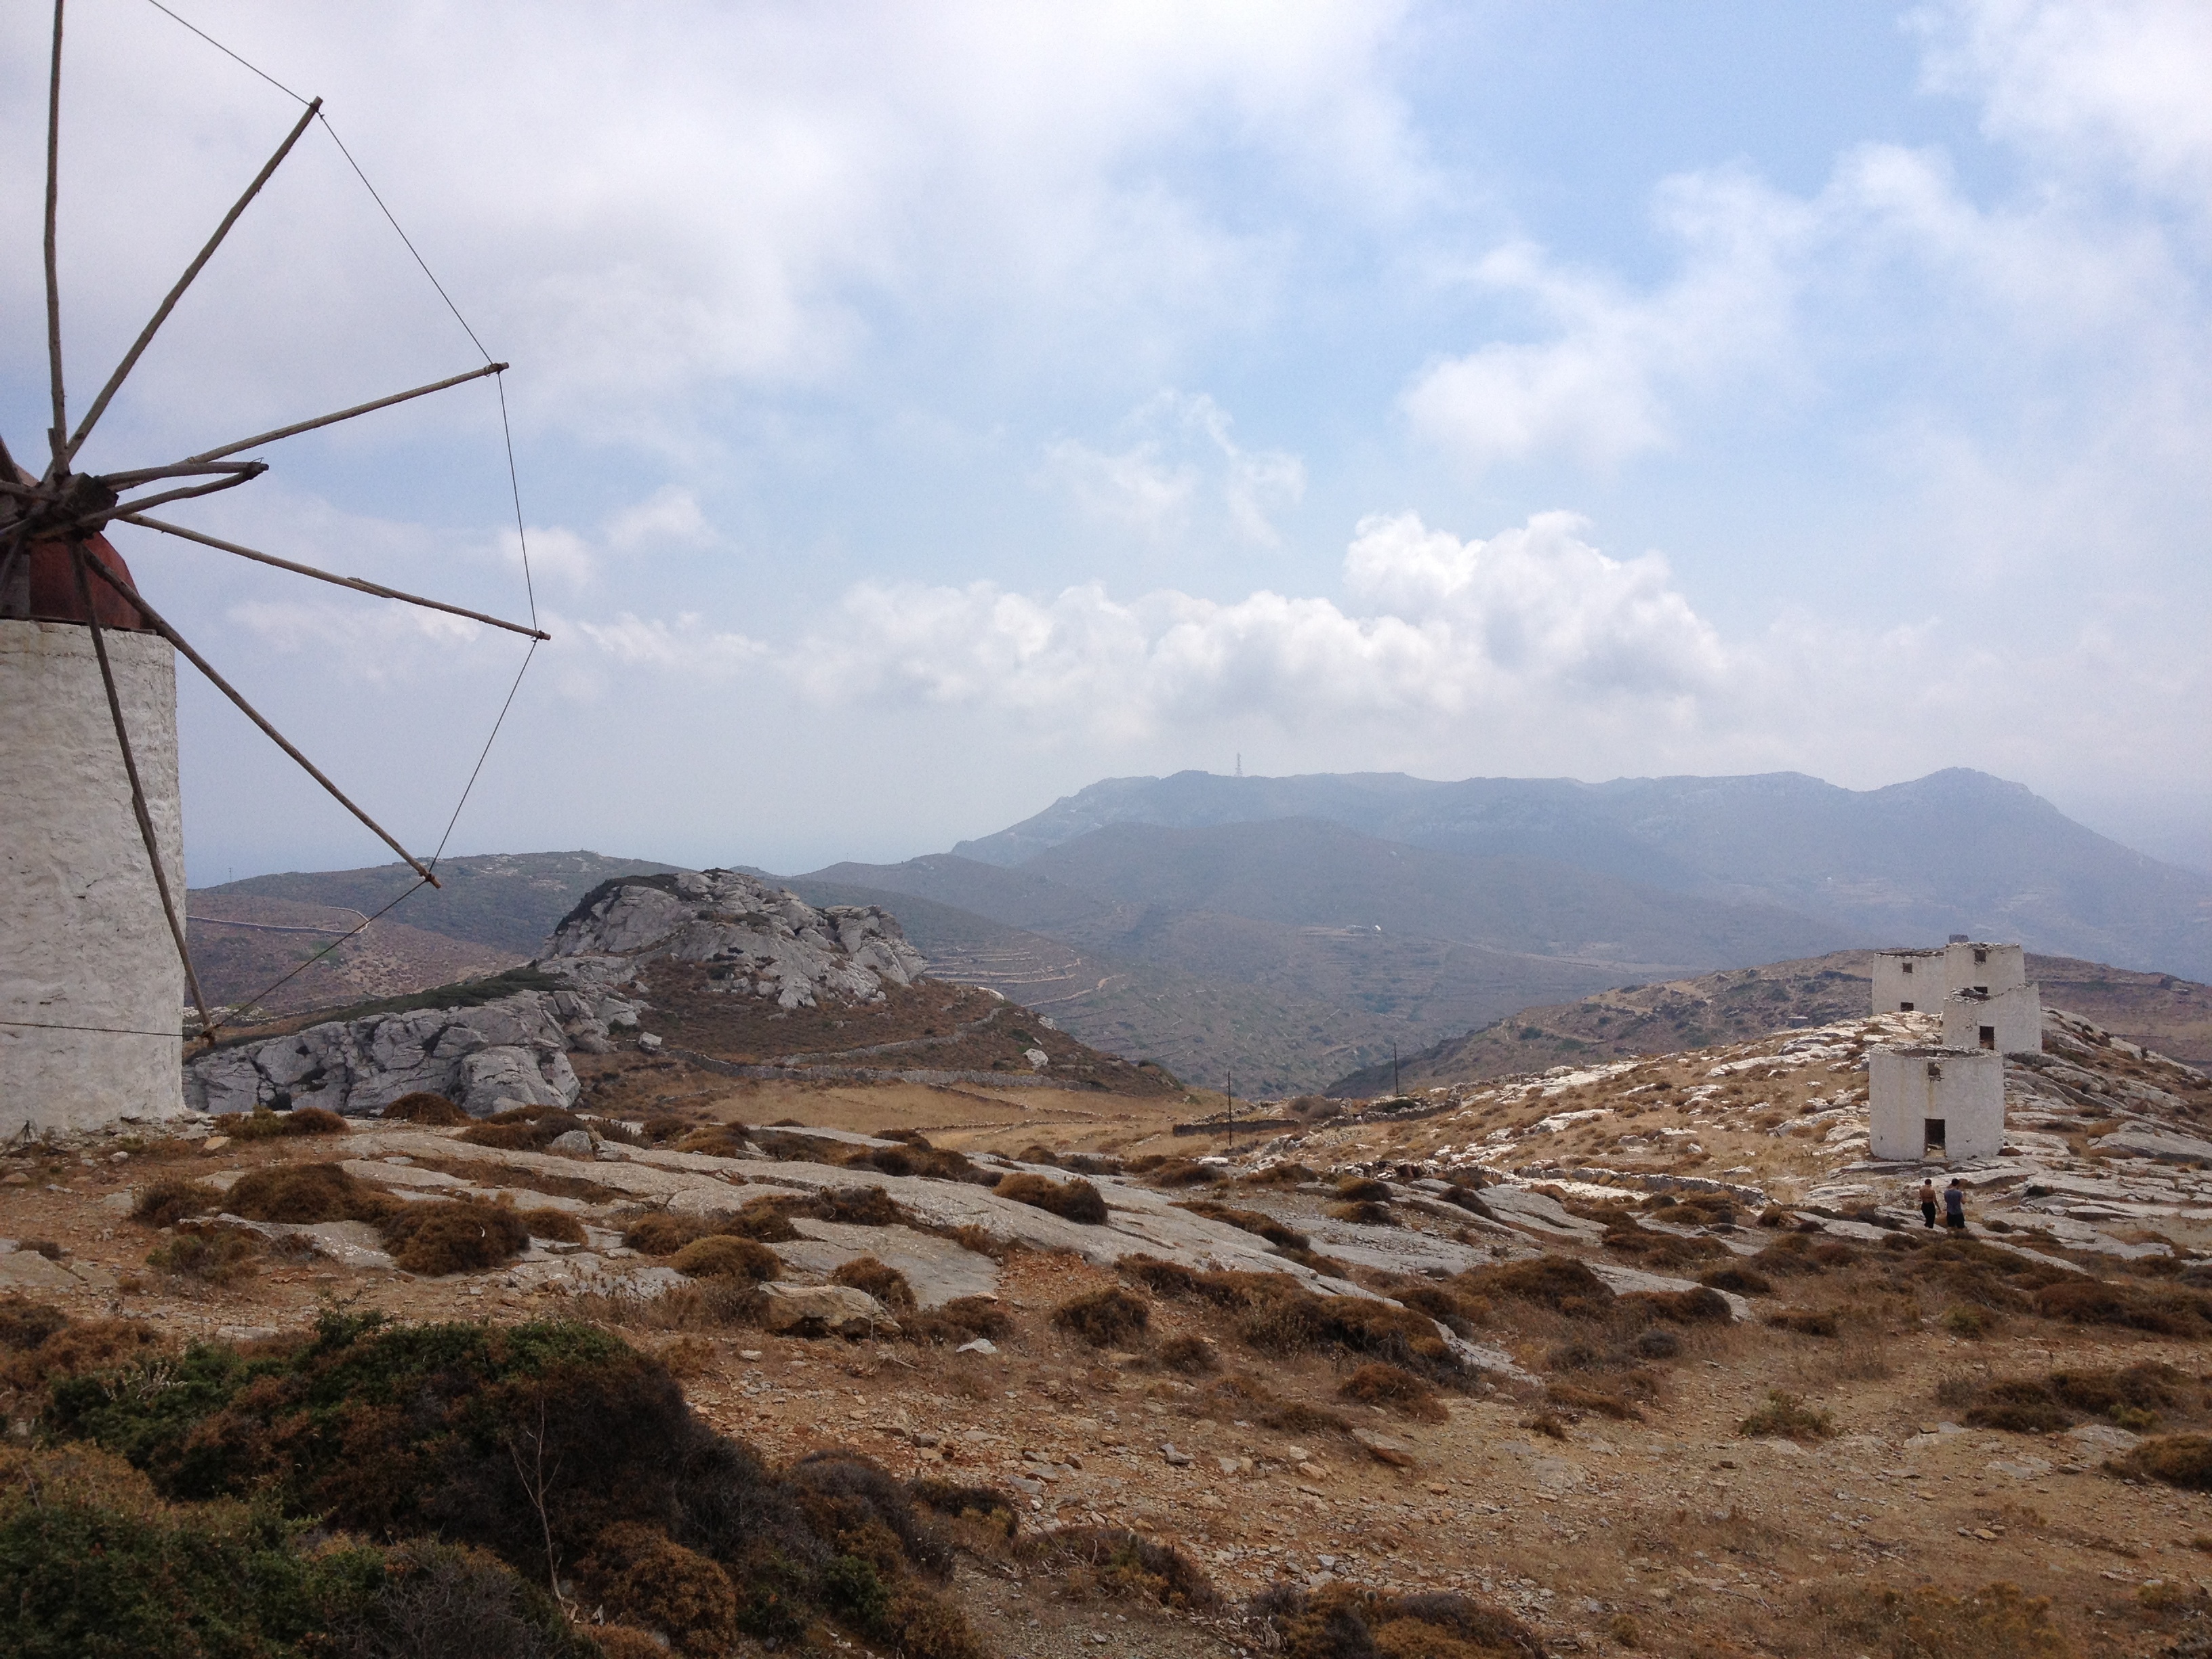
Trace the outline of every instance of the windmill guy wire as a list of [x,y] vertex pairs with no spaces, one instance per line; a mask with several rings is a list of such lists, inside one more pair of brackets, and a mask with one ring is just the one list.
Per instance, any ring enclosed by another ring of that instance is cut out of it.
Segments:
[[[158,0],[147,0],[149,5],[275,88],[310,110],[461,328],[489,365],[495,361],[338,133],[318,100],[309,100]],[[539,625],[527,544],[526,520],[520,495],[519,477],[502,373],[495,373],[504,453],[532,628]],[[428,866],[434,871],[482,772],[542,639],[532,640],[465,783]],[[307,958],[240,1007],[252,1006],[419,891],[428,883],[419,879],[357,927]]]

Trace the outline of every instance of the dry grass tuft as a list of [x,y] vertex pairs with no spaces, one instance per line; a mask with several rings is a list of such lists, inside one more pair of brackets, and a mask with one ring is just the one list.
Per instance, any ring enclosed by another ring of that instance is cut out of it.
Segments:
[[1052,1324],[1095,1347],[1110,1346],[1133,1340],[1146,1329],[1150,1322],[1150,1304],[1141,1298],[1115,1285],[1064,1301],[1052,1314]]
[[580,1245],[588,1242],[588,1236],[581,1222],[566,1212],[548,1206],[535,1206],[519,1210],[518,1214],[531,1237],[551,1242]]
[[1162,1368],[1189,1375],[1209,1374],[1218,1370],[1219,1363],[1217,1352],[1210,1342],[1194,1334],[1183,1334],[1171,1339],[1161,1345],[1155,1357]]
[[214,1132],[237,1140],[249,1141],[269,1139],[350,1133],[345,1119],[322,1108],[305,1107],[282,1112],[258,1106],[251,1115],[230,1114],[219,1115],[211,1121]]
[[208,1213],[222,1207],[223,1194],[210,1184],[171,1175],[160,1178],[139,1192],[131,1213],[131,1219],[155,1228],[171,1226],[187,1217]]
[[386,1218],[382,1229],[396,1265],[404,1271],[428,1277],[489,1269],[502,1265],[526,1246],[529,1232],[518,1211],[508,1206],[454,1200],[429,1201],[407,1206]]
[[690,1279],[737,1278],[757,1283],[775,1279],[781,1272],[781,1261],[769,1248],[753,1240],[724,1235],[711,1235],[694,1239],[674,1253],[669,1264]]
[[431,1091],[414,1091],[392,1101],[380,1115],[386,1121],[403,1121],[433,1127],[460,1127],[474,1121],[462,1108],[443,1095]]
[[147,1265],[163,1273],[212,1285],[228,1285],[251,1277],[257,1270],[263,1249],[255,1237],[230,1227],[180,1233],[148,1255]]
[[1337,1388],[1339,1398],[1393,1409],[1418,1420],[1434,1422],[1448,1420],[1449,1413],[1433,1391],[1419,1378],[1395,1365],[1371,1361],[1357,1367]]
[[404,1206],[402,1201],[355,1177],[336,1164],[274,1164],[246,1173],[234,1183],[220,1202],[222,1210],[250,1220],[302,1224],[344,1219],[380,1223]]
[[1832,1630],[1861,1650],[1915,1659],[1985,1659],[1995,1654],[2008,1659],[2071,1659],[2074,1650],[2051,1621],[2048,1599],[2030,1599],[2011,1583],[1996,1583],[1968,1596],[1954,1598],[1930,1586],[1904,1592],[1848,1585],[1817,1592],[1813,1598],[1815,1610]]
[[916,1309],[916,1297],[904,1274],[873,1256],[863,1255],[842,1264],[830,1275],[833,1283],[860,1290],[894,1313],[908,1313]]
[[1785,1438],[1804,1443],[1832,1437],[1837,1431],[1831,1415],[1826,1411],[1808,1407],[1798,1396],[1781,1390],[1769,1390],[1766,1402],[1742,1421],[1738,1429],[1742,1437]]
[[1062,1182],[1032,1174],[1018,1173],[1003,1176],[994,1189],[998,1196],[1033,1206],[1081,1224],[1103,1225],[1109,1218],[1109,1209],[1100,1191],[1089,1181],[1079,1178]]

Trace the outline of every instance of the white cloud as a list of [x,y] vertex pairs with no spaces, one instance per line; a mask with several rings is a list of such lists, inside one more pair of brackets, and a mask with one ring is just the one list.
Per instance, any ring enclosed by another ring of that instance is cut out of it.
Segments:
[[1678,390],[1701,391],[1747,363],[1771,362],[1787,352],[1795,280],[1790,264],[1813,224],[1806,206],[1734,173],[1686,175],[1667,182],[1656,195],[1659,222],[1685,249],[1681,271],[1669,285],[1640,295],[1598,276],[1559,269],[1528,242],[1509,243],[1475,264],[1468,279],[1483,289],[1524,298],[1558,332],[1540,342],[1493,342],[1429,366],[1407,387],[1403,404],[1416,429],[1479,468],[1565,453],[1600,470],[1669,443],[1673,433],[1668,396]]
[[1364,521],[1346,557],[1346,587],[1372,611],[1347,611],[1331,599],[1260,592],[1226,604],[1169,589],[1121,601],[1092,583],[1043,599],[979,583],[962,588],[868,582],[851,591],[836,628],[818,632],[784,660],[809,693],[823,702],[908,701],[1010,712],[1030,722],[1084,726],[1121,741],[1183,722],[1257,714],[1290,728],[1388,719],[1443,723],[1474,715],[1631,702],[1657,711],[1692,701],[1720,686],[1726,662],[1713,632],[1670,586],[1664,562],[1655,555],[1623,564],[1581,540],[1582,522],[1569,514],[1547,514],[1481,542],[1464,543],[1407,514]]
[[2212,179],[2212,9],[2197,0],[1954,0],[1921,13],[1917,21],[1930,44],[1925,74],[1931,86],[1979,99],[1990,133],[2033,149],[2044,163],[2069,175],[2116,161],[2139,183],[2173,196],[2197,213],[2205,211]]
[[1126,424],[1138,436],[1126,450],[1103,451],[1067,438],[1046,446],[1048,469],[1092,516],[1160,540],[1212,527],[1198,522],[1202,514],[1218,514],[1235,538],[1254,546],[1273,547],[1281,540],[1270,515],[1302,500],[1307,478],[1302,460],[1287,452],[1245,449],[1233,437],[1231,418],[1211,397],[1162,392],[1131,415]]

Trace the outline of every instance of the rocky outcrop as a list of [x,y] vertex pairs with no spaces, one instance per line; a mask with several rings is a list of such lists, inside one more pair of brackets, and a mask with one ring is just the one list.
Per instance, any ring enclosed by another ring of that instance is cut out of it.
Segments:
[[556,999],[574,993],[527,990],[467,1007],[443,1010],[428,1008],[314,1026],[290,1036],[221,1049],[193,1059],[185,1068],[186,1104],[204,1113],[250,1112],[258,1106],[319,1106],[347,1115],[372,1115],[403,1096],[420,1090],[445,1094],[477,1117],[524,1105],[568,1106],[576,1099],[580,1085],[567,1057],[568,1037],[556,1011]]
[[927,966],[888,913],[874,906],[817,908],[749,876],[720,870],[615,878],[593,890],[559,925],[538,962],[476,988],[516,988],[462,1007],[421,1007],[327,1023],[289,1036],[232,1046],[191,1058],[185,1067],[185,1101],[195,1110],[220,1113],[313,1104],[350,1116],[371,1115],[416,1090],[443,1093],[477,1117],[524,1105],[570,1106],[580,1091],[568,1054],[606,1052],[636,1027],[642,1007],[638,964],[659,960],[706,963],[713,989],[771,999],[784,1008],[881,1000],[884,984],[909,985]]
[[714,871],[616,878],[592,890],[556,928],[547,951],[551,958],[616,957],[635,963],[660,960],[708,963],[711,986],[728,993],[771,998],[784,1008],[814,1006],[821,1000],[868,1001],[880,998],[884,981],[906,986],[927,969],[926,958],[906,940],[895,918],[878,907],[835,906],[817,910],[791,894],[736,872]]

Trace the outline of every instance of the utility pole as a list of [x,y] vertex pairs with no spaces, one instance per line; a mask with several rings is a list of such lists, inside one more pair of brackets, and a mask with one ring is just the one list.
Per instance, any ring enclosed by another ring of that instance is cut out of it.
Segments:
[[1234,1114],[1235,1103],[1233,1067],[1227,1074],[1227,1109],[1229,1155],[1234,1157]]
[[1393,1098],[1399,1097],[1401,1094],[1399,1062],[1397,1043],[1394,1038],[1391,1044],[1393,1078]]

